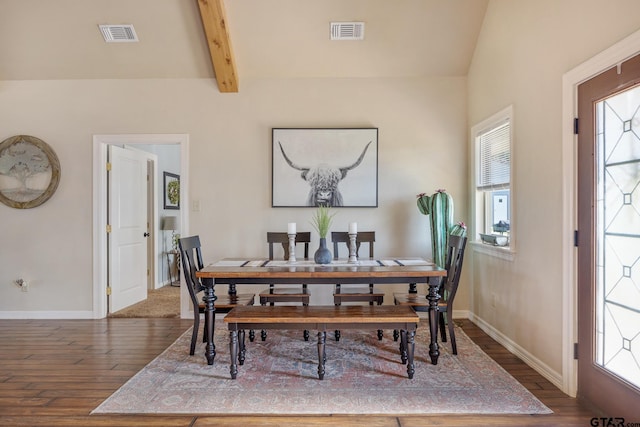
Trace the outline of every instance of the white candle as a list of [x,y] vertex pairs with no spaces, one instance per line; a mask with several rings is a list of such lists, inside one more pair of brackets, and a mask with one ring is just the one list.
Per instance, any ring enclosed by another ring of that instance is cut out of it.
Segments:
[[296,223],[288,223],[288,234],[296,234]]
[[349,234],[357,234],[357,223],[355,222],[353,222],[349,224]]

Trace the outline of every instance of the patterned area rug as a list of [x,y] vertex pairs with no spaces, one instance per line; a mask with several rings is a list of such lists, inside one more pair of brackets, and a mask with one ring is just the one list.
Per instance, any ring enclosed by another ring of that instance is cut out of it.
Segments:
[[442,344],[438,366],[431,365],[428,355],[428,330],[422,326],[416,335],[416,372],[412,381],[407,378],[406,367],[399,362],[398,343],[393,341],[391,331],[386,331],[383,341],[378,341],[375,332],[343,331],[339,343],[328,332],[326,348],[327,357],[325,379],[317,380],[317,349],[314,336],[306,343],[298,331],[269,331],[266,342],[260,341],[258,331],[255,342],[249,342],[247,333],[247,351],[245,364],[238,367],[238,379],[231,380],[229,374],[228,331],[216,330],[217,355],[214,366],[208,366],[204,357],[204,345],[200,342],[193,357],[188,354],[191,329],[99,406],[91,413],[215,414],[437,414],[543,414],[552,412],[470,340],[460,328],[456,328],[458,355],[451,355],[449,343]]

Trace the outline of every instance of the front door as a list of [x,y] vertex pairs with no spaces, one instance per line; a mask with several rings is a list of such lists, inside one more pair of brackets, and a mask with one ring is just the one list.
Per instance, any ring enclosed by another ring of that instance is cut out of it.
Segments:
[[109,300],[109,312],[112,313],[147,298],[147,278],[148,274],[147,257],[147,238],[149,234],[147,219],[147,154],[139,151],[122,148],[109,144],[109,160],[111,167],[108,177],[108,185],[109,223],[111,230],[108,243],[109,247],[108,273],[111,292]]
[[578,388],[578,396],[600,408],[608,417],[625,418],[627,422],[638,421],[640,402],[640,55],[631,59],[585,82],[578,87],[579,130],[578,139]]

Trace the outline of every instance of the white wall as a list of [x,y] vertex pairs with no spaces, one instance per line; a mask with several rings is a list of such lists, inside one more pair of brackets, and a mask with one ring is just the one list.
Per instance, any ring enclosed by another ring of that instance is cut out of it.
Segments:
[[469,125],[472,126],[509,105],[514,106],[514,174],[515,217],[513,221],[517,231],[516,255],[513,263],[471,251],[468,258],[472,283],[471,309],[475,318],[511,344],[531,357],[532,362],[559,382],[562,375],[562,312],[571,302],[562,300],[562,281],[564,269],[573,267],[562,263],[563,202],[562,197],[562,78],[563,74],[640,28],[640,3],[636,0],[516,0],[491,0],[488,9],[468,77],[469,105]]
[[[0,81],[0,116],[2,120],[2,139],[18,134],[31,134],[44,140],[56,151],[61,163],[61,182],[55,195],[41,207],[20,211],[0,204],[0,235],[2,239],[0,262],[0,318],[47,312],[53,317],[80,317],[92,311],[92,134],[143,134],[189,133],[190,199],[200,203],[200,211],[190,213],[190,233],[201,235],[206,261],[225,256],[266,256],[265,231],[285,229],[287,222],[297,222],[300,231],[310,222],[312,210],[303,208],[271,208],[271,127],[379,127],[379,208],[338,209],[334,227],[346,229],[350,221],[358,221],[360,230],[377,230],[376,255],[411,255],[430,256],[428,237],[428,218],[417,212],[414,195],[446,187],[457,203],[456,219],[466,220],[467,181],[466,138],[466,79],[462,77],[436,78],[248,80],[242,82],[238,94],[221,94],[212,80],[128,80]],[[25,294],[10,282],[19,277],[31,280],[31,290]],[[460,307],[466,307],[467,293],[464,284],[459,297]]]

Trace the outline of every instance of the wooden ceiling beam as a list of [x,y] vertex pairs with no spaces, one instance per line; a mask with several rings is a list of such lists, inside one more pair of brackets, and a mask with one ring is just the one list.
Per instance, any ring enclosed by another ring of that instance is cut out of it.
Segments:
[[198,0],[199,9],[215,74],[220,92],[238,92],[238,84],[236,66],[227,27],[226,15],[224,7],[224,0]]

